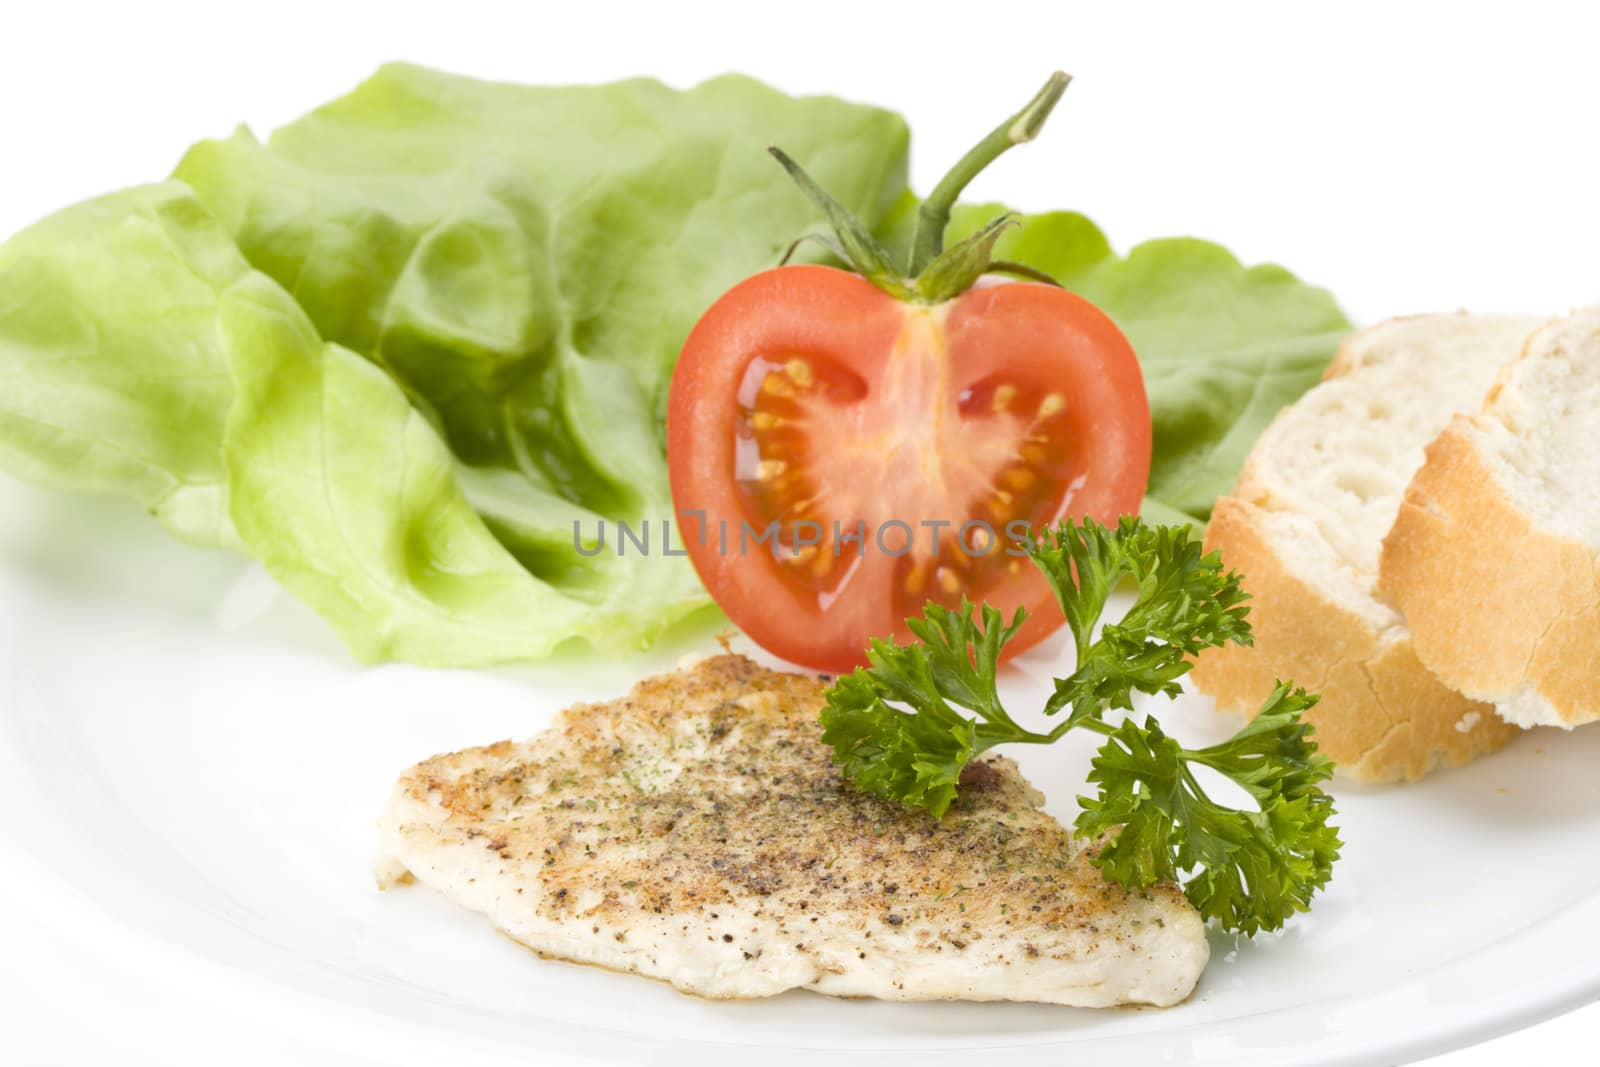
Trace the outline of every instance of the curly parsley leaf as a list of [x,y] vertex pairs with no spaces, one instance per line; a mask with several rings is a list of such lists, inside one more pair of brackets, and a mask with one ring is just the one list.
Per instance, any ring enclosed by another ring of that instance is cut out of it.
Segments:
[[[1099,795],[1081,798],[1077,832],[1103,841],[1092,859],[1110,881],[1137,888],[1186,878],[1185,893],[1204,917],[1246,935],[1278,928],[1327,884],[1340,848],[1331,798],[1321,789],[1334,767],[1317,749],[1303,714],[1318,698],[1281,683],[1253,720],[1227,741],[1201,749],[1185,749],[1151,718],[1106,723],[1106,710],[1132,708],[1132,693],[1175,694],[1195,652],[1229,642],[1249,644],[1251,635],[1238,575],[1224,572],[1217,554],[1204,554],[1182,527],[1154,527],[1126,518],[1116,528],[1067,522],[1039,537],[1030,554],[1053,587],[1078,651],[1074,672],[1056,682],[1046,713],[1071,712],[1047,734],[1019,727],[1000,702],[996,679],[1002,650],[1026,618],[1020,609],[1009,624],[992,607],[949,609],[930,603],[921,618],[907,620],[916,642],[873,641],[866,666],[834,683],[821,716],[825,739],[846,776],[862,789],[941,816],[957,796],[962,770],[977,755],[1001,742],[1050,743],[1077,727],[1106,736],[1089,776]],[[1202,766],[1231,780],[1252,799],[1254,807],[1233,808],[1208,796],[1195,772]],[[1137,585],[1134,603],[1119,622],[1099,625],[1110,593],[1125,578]]]
[[[1152,527],[1126,517],[1115,529],[1089,521],[1081,525],[1066,523],[1041,535],[1030,554],[1052,585],[1077,647],[1076,669],[1070,677],[1060,680],[1044,711],[1051,716],[1070,706],[1073,721],[1100,717],[1106,709],[1132,709],[1132,693],[1178,695],[1178,678],[1189,670],[1194,653],[1232,641],[1246,645],[1252,640],[1238,574],[1224,573],[1217,553],[1205,554],[1183,526]],[[1135,579],[1138,589],[1134,603],[1119,622],[1104,624],[1096,640],[1093,630],[1112,591],[1125,576]]]
[[[1328,883],[1341,842],[1327,820],[1333,813],[1332,799],[1319,787],[1332,773],[1331,761],[1317,753],[1301,715],[1317,698],[1280,684],[1258,716],[1230,740],[1200,750],[1185,750],[1148,717],[1141,726],[1129,718],[1114,730],[1094,760],[1089,780],[1101,788],[1098,798],[1079,797],[1082,810],[1075,827],[1085,836],[1113,833],[1094,859],[1109,879],[1137,888],[1178,878],[1180,871],[1195,870],[1184,890],[1201,914],[1245,934],[1277,928],[1293,913],[1308,909],[1311,896]],[[1218,803],[1205,793],[1192,768],[1207,765],[1247,789],[1260,809],[1238,810]]]
[[[835,681],[821,715],[824,742],[833,747],[835,760],[857,787],[942,816],[955,797],[961,771],[972,758],[1001,741],[1025,739],[1027,733],[1015,725],[1000,703],[996,682],[1000,651],[1027,618],[1020,607],[1008,625],[999,611],[985,605],[979,622],[973,618],[973,605],[964,599],[959,612],[929,603],[922,618],[907,621],[918,643],[903,645],[875,638],[868,653],[869,665]],[[964,715],[958,708],[972,712],[976,719]]]

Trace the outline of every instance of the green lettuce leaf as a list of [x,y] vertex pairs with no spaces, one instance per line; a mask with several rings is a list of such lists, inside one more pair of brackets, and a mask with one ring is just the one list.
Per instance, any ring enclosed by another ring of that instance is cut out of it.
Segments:
[[[536,487],[602,515],[631,520],[648,511],[669,517],[663,454],[665,399],[677,351],[700,314],[734,283],[777,262],[785,246],[811,224],[810,208],[763,148],[779,141],[814,161],[816,176],[866,218],[881,218],[903,188],[908,134],[898,116],[828,98],[792,99],[747,78],[726,76],[681,93],[644,79],[596,87],[549,88],[491,83],[392,64],[354,91],[257,143],[247,132],[194,146],[174,173],[195,188],[255,266],[279,281],[301,302],[322,334],[385,367],[441,426],[456,453],[469,465],[514,468]],[[547,521],[524,508],[528,532],[572,529],[558,508]]]
[[[1216,498],[1230,491],[1249,449],[1277,412],[1317,383],[1350,324],[1330,294],[1271,264],[1246,267],[1222,246],[1194,238],[1154,239],[1117,256],[1102,232],[1084,216],[1067,211],[1025,216],[999,240],[994,258],[1019,262],[1045,272],[1107,313],[1127,335],[1139,357],[1151,406],[1154,439],[1151,476],[1144,513],[1153,523],[1204,522]],[[947,246],[969,235],[1008,209],[992,205],[958,205],[947,238]],[[880,227],[886,239],[901,249],[908,245],[916,201],[907,197]]]
[[[172,181],[113,194],[68,209],[21,233],[0,251],[0,352],[16,387],[0,392],[0,442],[7,464],[35,480],[64,488],[124,492],[140,500],[174,533],[196,543],[233,547],[258,557],[285,586],[325,614],[361,659],[471,664],[541,656],[572,637],[606,648],[623,647],[641,624],[623,604],[604,611],[533,576],[492,535],[461,485],[450,450],[390,377],[346,348],[323,341],[293,297],[249,264],[187,186]],[[693,582],[648,606],[651,617],[680,615],[701,603]]]
[[179,538],[204,546],[238,545],[227,511],[222,439],[235,388],[217,349],[208,343],[222,295],[251,272],[227,235],[184,187],[174,184],[86,202],[31,226],[0,247],[0,465],[39,484],[77,491],[117,491],[134,497]]
[[[635,648],[709,601],[685,558],[662,553],[660,522],[672,516],[661,435],[667,384],[678,349],[700,312],[736,281],[770,265],[810,220],[807,206],[763,149],[772,140],[795,146],[853,209],[877,220],[903,190],[907,132],[896,115],[827,98],[793,99],[745,78],[725,77],[681,93],[644,79],[598,87],[537,88],[487,83],[394,65],[260,145],[247,133],[195,146],[176,170],[181,181],[79,204],[12,239],[0,261],[0,358],[10,390],[0,402],[0,464],[46,485],[132,493],[182,538],[246,550],[331,621],[360,657],[456,666],[541,656],[571,638],[605,649]],[[652,527],[654,554],[615,554],[615,522]],[[603,519],[609,548],[592,556],[574,551],[574,522],[591,543]]]

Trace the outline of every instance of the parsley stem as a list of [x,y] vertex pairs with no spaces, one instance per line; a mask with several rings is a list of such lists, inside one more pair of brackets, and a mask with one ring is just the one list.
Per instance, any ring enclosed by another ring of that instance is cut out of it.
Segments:
[[1054,743],[1073,729],[1081,726],[1107,737],[1115,732],[1115,728],[1097,718],[1087,718],[1076,720],[1068,718],[1063,720],[1047,733],[1041,733],[1019,729],[1019,733],[1011,740],[1021,743],[1048,744]]

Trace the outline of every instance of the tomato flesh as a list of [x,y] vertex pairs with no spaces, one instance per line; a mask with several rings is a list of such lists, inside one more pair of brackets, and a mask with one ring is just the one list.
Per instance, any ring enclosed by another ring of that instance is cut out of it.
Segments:
[[686,549],[710,592],[731,618],[767,650],[804,666],[841,672],[861,663],[870,638],[907,634],[903,620],[932,600],[953,605],[965,597],[1010,611],[1026,605],[1032,617],[1008,653],[1028,647],[1062,623],[1043,578],[1014,549],[1016,533],[1070,516],[1110,521],[1138,509],[1148,475],[1151,427],[1143,385],[1132,349],[1110,320],[1087,302],[1054,287],[1025,283],[980,286],[941,306],[903,304],[848,272],[806,265],[765,271],[729,291],[701,320],[685,345],[671,388],[667,456]]

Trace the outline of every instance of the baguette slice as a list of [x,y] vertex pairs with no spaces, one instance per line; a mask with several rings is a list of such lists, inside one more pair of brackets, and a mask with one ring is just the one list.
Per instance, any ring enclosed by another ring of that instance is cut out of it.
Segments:
[[1420,664],[1402,615],[1377,597],[1380,546],[1399,508],[1405,486],[1424,459],[1424,447],[1458,411],[1476,409],[1501,366],[1513,358],[1538,319],[1454,314],[1395,319],[1347,338],[1320,384],[1280,414],[1255,445],[1232,495],[1219,500],[1206,534],[1207,549],[1220,549],[1226,566],[1241,572],[1252,601],[1253,647],[1229,646],[1200,654],[1193,676],[1200,690],[1215,696],[1219,710],[1254,714],[1280,678],[1323,694],[1307,717],[1316,726],[1318,743],[1348,778],[1369,781],[1412,780],[1502,746],[1516,732],[1489,709],[1448,688]]
[[1545,325],[1529,338],[1521,358],[1506,366],[1478,414],[1458,417],[1427,449],[1427,461],[1412,480],[1381,556],[1381,587],[1410,621],[1418,656],[1443,682],[1476,699],[1493,703],[1503,719],[1520,726],[1572,726],[1600,718],[1600,308],[1590,308]]

